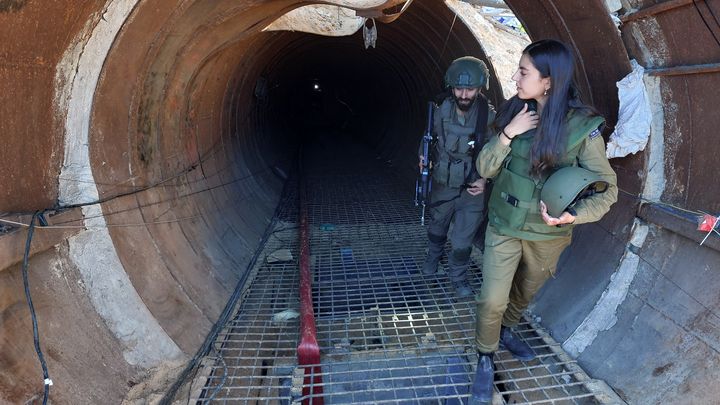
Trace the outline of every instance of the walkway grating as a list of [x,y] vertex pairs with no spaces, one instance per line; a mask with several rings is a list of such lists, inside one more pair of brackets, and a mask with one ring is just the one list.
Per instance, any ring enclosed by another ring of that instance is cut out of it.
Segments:
[[[427,242],[425,229],[419,224],[419,210],[412,205],[409,189],[393,173],[393,169],[373,158],[355,159],[326,152],[321,160],[311,156],[323,153],[320,147],[309,154],[305,161],[322,162],[305,168],[311,232],[310,248],[317,336],[321,351],[322,403],[316,394],[303,395],[305,368],[297,365],[296,350],[298,342],[298,271],[297,208],[283,206],[281,219],[264,249],[264,257],[280,249],[289,249],[294,259],[284,262],[259,261],[238,305],[236,314],[215,342],[213,356],[206,358],[191,394],[193,403],[289,404],[293,403],[362,404],[466,404],[477,358],[473,348],[474,326],[474,300],[455,300],[444,270],[433,276],[423,276],[420,272]],[[498,371],[496,403],[565,404],[602,404],[620,401],[603,382],[589,378],[538,325],[525,321],[518,330],[539,356],[534,360],[522,363],[503,350],[495,354]],[[481,283],[481,253],[473,250],[472,285],[477,290]],[[447,264],[443,258],[440,268],[445,269]]]

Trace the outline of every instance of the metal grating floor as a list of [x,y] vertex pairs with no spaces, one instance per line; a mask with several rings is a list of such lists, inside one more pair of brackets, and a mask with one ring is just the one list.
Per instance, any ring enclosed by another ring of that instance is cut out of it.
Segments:
[[[305,162],[319,162],[305,167],[311,234],[311,261],[318,342],[321,349],[322,398],[325,404],[461,404],[466,403],[477,358],[473,348],[474,322],[474,300],[455,300],[444,270],[433,276],[422,276],[420,271],[426,248],[426,231],[419,223],[419,211],[412,203],[411,189],[393,174],[393,168],[372,157],[352,158],[320,146],[307,152]],[[298,273],[297,208],[282,208],[281,221],[264,247],[264,257],[280,249],[289,249],[294,259],[283,262],[259,261],[244,290],[235,315],[215,342],[213,354],[206,358],[194,382],[190,397],[193,403],[238,403],[261,404],[322,403],[315,396],[302,396],[305,369],[297,366],[298,322]],[[495,403],[525,403],[582,404],[615,403],[618,399],[602,381],[590,379],[541,328],[530,322],[520,325],[521,333],[539,356],[530,362],[517,361],[507,351],[496,352],[497,382]],[[473,251],[472,284],[477,291],[481,282],[481,252]],[[445,257],[440,263],[443,270],[447,265]],[[290,315],[288,320],[277,319],[281,315]]]

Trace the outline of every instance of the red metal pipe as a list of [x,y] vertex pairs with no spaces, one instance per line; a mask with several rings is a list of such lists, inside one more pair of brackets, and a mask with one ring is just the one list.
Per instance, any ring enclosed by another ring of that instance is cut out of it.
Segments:
[[312,401],[308,399],[303,400],[303,404],[323,404],[322,391],[322,383],[320,361],[320,350],[317,341],[317,335],[313,309],[312,292],[312,284],[309,261],[310,254],[309,241],[309,228],[307,211],[301,192],[300,211],[300,251],[299,256],[300,286],[299,290],[300,296],[300,343],[297,350],[299,366],[310,366],[305,368],[303,396],[313,395]]

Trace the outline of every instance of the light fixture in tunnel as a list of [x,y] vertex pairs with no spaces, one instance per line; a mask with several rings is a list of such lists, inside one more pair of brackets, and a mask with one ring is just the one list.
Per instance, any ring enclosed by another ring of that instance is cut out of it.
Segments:
[[316,79],[315,78],[312,82],[312,90],[315,92],[322,92],[322,89],[318,80]]

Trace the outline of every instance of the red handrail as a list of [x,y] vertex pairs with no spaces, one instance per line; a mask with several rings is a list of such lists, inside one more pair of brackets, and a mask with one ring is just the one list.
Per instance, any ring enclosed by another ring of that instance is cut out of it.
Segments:
[[303,400],[303,404],[323,405],[322,391],[322,383],[320,361],[320,350],[317,341],[317,335],[313,309],[312,292],[312,283],[309,260],[310,255],[309,240],[309,227],[306,208],[301,200],[300,225],[300,251],[299,256],[300,286],[299,290],[300,298],[300,343],[297,350],[299,366],[315,365],[305,368],[303,396],[308,398],[312,393],[312,401],[308,399]]

